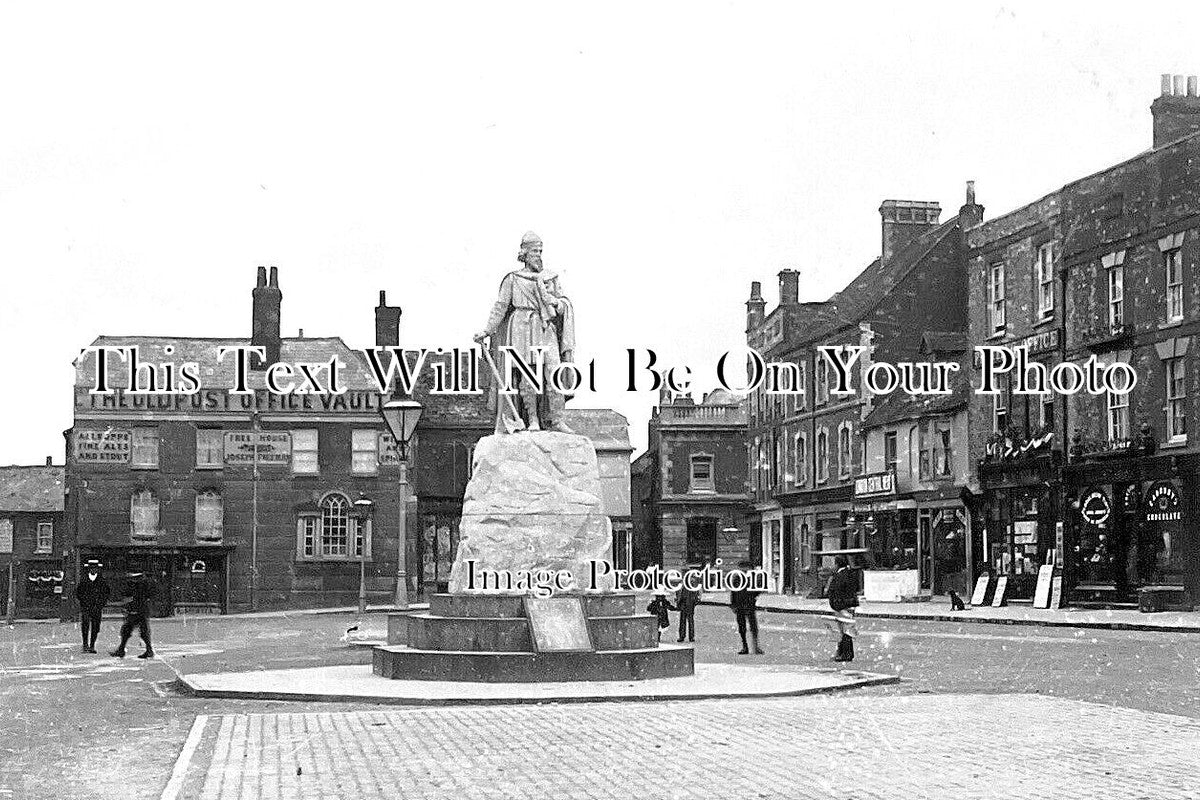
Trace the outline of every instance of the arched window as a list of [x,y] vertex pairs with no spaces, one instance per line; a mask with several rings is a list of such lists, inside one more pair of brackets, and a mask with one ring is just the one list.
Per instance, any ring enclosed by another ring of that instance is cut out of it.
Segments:
[[152,541],[157,538],[159,527],[159,501],[155,494],[148,488],[134,493],[131,497],[131,538],[136,541]]
[[372,521],[369,514],[364,518],[344,494],[332,493],[322,498],[319,503],[299,512],[297,520],[297,557],[304,560],[356,560],[370,557],[371,547]]
[[220,543],[223,538],[223,505],[220,493],[214,490],[197,493],[195,516],[195,535],[198,543]]
[[350,527],[349,504],[345,497],[335,494],[330,494],[321,501],[321,555],[326,556],[347,556],[349,549],[349,537]]

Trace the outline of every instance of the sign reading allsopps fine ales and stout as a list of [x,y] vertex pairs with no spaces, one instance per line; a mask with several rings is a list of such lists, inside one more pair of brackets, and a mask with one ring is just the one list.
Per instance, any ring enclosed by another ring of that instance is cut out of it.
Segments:
[[74,454],[76,462],[93,463],[126,463],[130,460],[131,446],[131,430],[111,428],[107,429],[87,429],[74,431]]

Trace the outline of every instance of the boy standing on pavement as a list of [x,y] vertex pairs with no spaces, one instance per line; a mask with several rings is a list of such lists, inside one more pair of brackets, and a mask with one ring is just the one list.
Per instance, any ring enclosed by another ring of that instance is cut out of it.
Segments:
[[[764,651],[760,648],[758,638],[758,625],[756,613],[757,596],[760,592],[747,589],[730,592],[730,605],[735,614],[742,647],[738,654],[745,655],[750,652],[747,641],[747,626],[749,629],[754,653],[762,655]],[[753,565],[748,561],[741,561],[738,566],[744,570],[749,571]]]
[[112,657],[125,658],[125,647],[136,626],[146,649],[138,658],[149,659],[154,657],[149,627],[150,601],[154,593],[153,585],[142,572],[135,571],[129,573],[128,598],[123,601],[126,617],[120,631],[120,643],[117,649],[109,653]]
[[95,653],[95,643],[101,622],[103,609],[110,596],[110,589],[106,581],[100,575],[101,562],[95,559],[90,559],[85,564],[85,574],[75,590],[75,595],[80,608],[82,643],[84,653]]

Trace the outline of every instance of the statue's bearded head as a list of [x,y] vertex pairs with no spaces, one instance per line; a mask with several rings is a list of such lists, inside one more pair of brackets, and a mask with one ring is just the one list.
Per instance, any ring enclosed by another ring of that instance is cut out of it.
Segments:
[[528,232],[523,237],[521,243],[521,248],[517,259],[522,262],[530,269],[536,272],[542,271],[542,262],[541,258],[542,250],[542,242],[538,236],[532,232]]

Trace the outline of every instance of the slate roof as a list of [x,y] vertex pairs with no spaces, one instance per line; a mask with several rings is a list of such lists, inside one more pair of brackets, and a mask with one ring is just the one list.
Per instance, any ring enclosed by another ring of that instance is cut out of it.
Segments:
[[0,512],[61,512],[64,508],[65,466],[0,466]]
[[876,398],[875,405],[863,424],[863,428],[871,428],[904,420],[913,420],[929,416],[949,415],[966,408],[969,400],[970,386],[966,370],[970,363],[959,359],[960,371],[950,375],[952,393],[944,395],[911,395],[899,389],[887,395]]
[[955,354],[965,352],[969,347],[969,340],[966,332],[940,331],[926,331],[922,338],[920,352],[930,354]]

